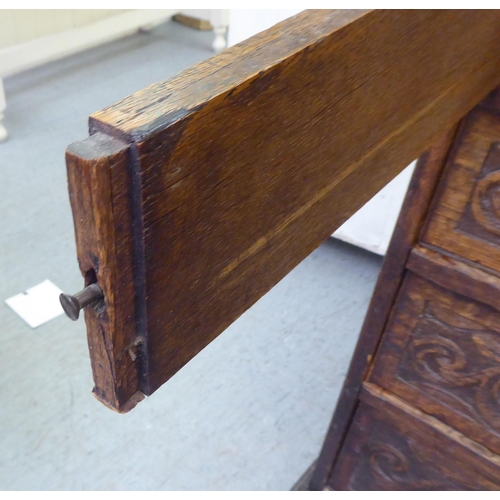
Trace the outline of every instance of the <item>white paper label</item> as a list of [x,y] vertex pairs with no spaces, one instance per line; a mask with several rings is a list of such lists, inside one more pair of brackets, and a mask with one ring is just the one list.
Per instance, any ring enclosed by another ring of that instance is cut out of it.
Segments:
[[59,295],[63,292],[48,279],[29,289],[6,300],[6,304],[26,322],[31,328],[35,328],[55,318],[64,313],[59,301]]

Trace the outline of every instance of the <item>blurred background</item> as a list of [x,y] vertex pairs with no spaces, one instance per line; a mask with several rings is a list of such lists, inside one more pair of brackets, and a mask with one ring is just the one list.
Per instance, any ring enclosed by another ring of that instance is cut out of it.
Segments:
[[1,325],[0,490],[289,490],[317,457],[343,381],[411,173],[410,166],[244,315],[158,391],[126,415],[115,414],[91,396],[92,384],[84,320],[74,323],[62,315],[32,330],[4,301],[47,279],[68,293],[81,289],[83,282],[77,266],[72,217],[67,192],[64,152],[68,144],[87,137],[87,116],[150,84],[172,77],[180,71],[299,12],[300,10],[0,10],[0,215]]

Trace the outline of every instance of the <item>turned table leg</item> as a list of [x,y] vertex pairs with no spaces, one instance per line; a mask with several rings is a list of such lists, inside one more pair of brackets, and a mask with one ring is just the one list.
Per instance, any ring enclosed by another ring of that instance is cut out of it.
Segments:
[[225,49],[227,45],[225,34],[226,36],[227,26],[215,26],[214,29],[215,36],[214,40],[212,44],[212,47],[215,52],[219,52]]
[[212,47],[215,52],[219,52],[223,50],[227,47],[227,42],[226,35],[228,27],[229,21],[229,11],[221,9],[213,9],[210,14],[210,21],[212,25],[215,36]]

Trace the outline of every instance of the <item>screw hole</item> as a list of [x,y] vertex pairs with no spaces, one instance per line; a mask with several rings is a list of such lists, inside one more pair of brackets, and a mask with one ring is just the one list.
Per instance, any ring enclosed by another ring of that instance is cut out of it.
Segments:
[[85,274],[85,286],[88,286],[92,284],[97,283],[97,276],[95,270],[96,269],[90,268]]

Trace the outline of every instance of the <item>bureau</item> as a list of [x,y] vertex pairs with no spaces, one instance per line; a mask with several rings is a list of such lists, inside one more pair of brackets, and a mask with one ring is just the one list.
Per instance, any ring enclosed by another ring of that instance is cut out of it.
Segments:
[[358,345],[316,471],[316,479],[329,468],[325,488],[342,490],[393,489],[500,489],[500,115],[500,93],[497,89],[473,109],[429,151],[420,158],[368,311]]

